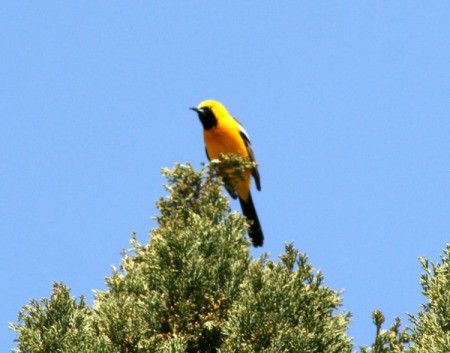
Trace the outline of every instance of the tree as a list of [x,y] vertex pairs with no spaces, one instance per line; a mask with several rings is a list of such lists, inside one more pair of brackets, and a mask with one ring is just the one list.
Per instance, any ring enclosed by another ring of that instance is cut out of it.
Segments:
[[70,292],[68,288],[61,283],[55,283],[53,287],[53,292],[50,299],[44,299],[40,301],[32,300],[29,305],[24,306],[19,313],[19,325],[15,324],[11,324],[11,328],[19,333],[18,341],[18,345],[14,352],[35,353],[62,352],[68,353],[83,352],[90,352],[93,345],[93,339],[94,335],[90,324],[93,312],[86,304],[83,297],[77,302],[74,298],[70,297]]
[[428,299],[428,303],[422,305],[423,309],[417,316],[410,316],[411,321],[414,325],[412,329],[412,339],[413,343],[410,348],[410,353],[437,353],[450,351],[450,244],[447,244],[444,254],[441,258],[442,264],[436,264],[430,263],[426,258],[419,258],[425,273],[421,275],[421,284],[423,289],[423,293]]
[[360,347],[360,353],[400,353],[407,352],[407,346],[410,341],[409,328],[407,327],[400,331],[401,323],[400,319],[396,318],[394,323],[389,330],[383,330],[381,327],[385,320],[385,318],[381,310],[375,310],[372,314],[373,323],[376,327],[375,341],[372,345],[370,349],[367,347]]
[[254,167],[253,163],[234,157],[223,157],[220,162],[214,162],[197,173],[190,164],[177,164],[173,170],[164,169],[169,195],[157,202],[160,214],[156,219],[159,226],[152,231],[149,243],[141,246],[133,236],[131,249],[124,256],[119,269],[113,269],[112,275],[106,279],[107,291],[96,292],[93,308],[88,307],[82,298],[76,300],[64,284],[55,284],[51,298],[32,302],[20,311],[18,324],[10,325],[18,334],[16,352],[118,352],[122,353],[161,352],[340,352],[350,352],[352,348],[351,340],[346,333],[350,318],[348,313],[336,311],[341,307],[340,292],[332,290],[323,284],[323,274],[314,271],[306,256],[289,244],[277,264],[266,256],[252,260],[249,251],[249,241],[244,237],[249,225],[241,215],[230,210],[228,200],[222,193],[221,185],[231,181],[216,177],[221,169],[237,169],[233,177],[240,178],[243,170]]
[[412,327],[407,327],[400,332],[401,321],[397,318],[389,330],[382,330],[381,327],[384,321],[384,317],[381,311],[377,310],[373,313],[373,318],[376,329],[376,334],[375,341],[371,348],[361,347],[361,353],[398,353],[402,352],[419,353],[439,353],[450,352],[450,244],[447,244],[444,253],[441,257],[441,263],[437,264],[430,263],[428,259],[424,258],[419,259],[424,272],[421,276],[422,293],[427,297],[428,303],[422,305],[423,310],[418,313],[417,316],[409,315]]

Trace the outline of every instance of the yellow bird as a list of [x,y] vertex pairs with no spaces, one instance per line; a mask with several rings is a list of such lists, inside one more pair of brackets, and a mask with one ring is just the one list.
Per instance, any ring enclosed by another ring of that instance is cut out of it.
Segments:
[[[207,100],[202,102],[195,108],[189,108],[197,112],[204,129],[203,133],[207,156],[209,160],[219,158],[220,154],[236,154],[242,157],[247,157],[252,161],[256,161],[252,148],[248,134],[240,123],[230,115],[224,106],[219,102],[212,100]],[[251,171],[246,171],[243,180],[236,183],[235,190],[227,190],[235,200],[237,192],[243,213],[249,220],[253,221],[249,230],[249,235],[255,247],[262,246],[264,239],[262,230],[250,192],[251,176],[253,176],[258,190],[261,190],[260,177],[258,170],[256,168]]]

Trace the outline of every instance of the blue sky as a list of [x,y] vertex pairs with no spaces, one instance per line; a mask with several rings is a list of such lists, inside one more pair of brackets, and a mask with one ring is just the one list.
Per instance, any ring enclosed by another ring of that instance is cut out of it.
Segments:
[[136,230],[139,240],[146,243],[156,212],[155,201],[165,194],[160,169],[188,160],[199,168],[205,157],[200,124],[195,114],[187,109],[210,97],[222,101],[243,124],[251,136],[261,173],[262,191],[252,193],[267,240],[263,249],[252,249],[254,257],[267,250],[275,260],[284,250],[284,243],[294,241],[295,246],[309,255],[312,265],[325,273],[325,283],[335,290],[343,289],[343,308],[354,313],[350,331],[357,345],[372,343],[374,331],[370,315],[377,308],[384,311],[389,325],[397,315],[407,322],[406,312],[416,313],[425,299],[421,294],[419,255],[436,262],[449,239],[450,161],[450,28],[448,0],[426,3],[417,1],[337,2],[311,1],[261,2],[96,2],[88,1],[33,3],[6,0],[0,4],[0,200],[0,235],[2,244],[0,293],[0,351],[6,351],[15,346],[6,322],[16,320],[19,309],[33,298],[49,297],[53,281],[64,281],[76,296],[85,294],[91,303],[93,289],[105,289],[104,277],[111,273],[110,266],[120,264],[120,252],[128,247],[131,233]]

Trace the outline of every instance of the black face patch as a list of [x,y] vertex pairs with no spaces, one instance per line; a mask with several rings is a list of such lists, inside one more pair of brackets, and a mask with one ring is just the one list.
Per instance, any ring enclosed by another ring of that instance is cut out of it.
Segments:
[[217,126],[217,119],[214,114],[211,108],[209,107],[205,107],[197,110],[199,117],[204,129],[207,130]]

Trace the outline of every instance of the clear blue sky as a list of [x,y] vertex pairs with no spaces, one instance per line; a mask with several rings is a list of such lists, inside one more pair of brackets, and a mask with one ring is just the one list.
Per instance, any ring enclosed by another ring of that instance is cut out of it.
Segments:
[[[310,256],[312,266],[324,272],[326,284],[336,290],[343,289],[344,309],[354,313],[350,331],[357,345],[372,343],[374,331],[370,315],[377,307],[385,312],[388,325],[399,315],[407,323],[406,313],[416,313],[425,299],[421,294],[419,255],[436,261],[449,239],[450,212],[450,1],[427,3],[420,1],[327,2],[323,1],[194,2],[110,1],[37,2],[3,1],[0,5],[0,233],[2,245],[0,292],[0,351],[14,347],[14,334],[7,329],[7,321],[16,321],[19,309],[33,298],[49,297],[53,281],[64,281],[76,296],[86,294],[91,303],[94,289],[105,289],[104,277],[111,273],[110,265],[119,265],[121,250],[127,248],[133,230],[144,243],[155,224],[150,217],[156,214],[155,201],[165,194],[160,169],[188,160],[198,167],[205,159],[201,126],[195,114],[187,109],[210,97],[222,101],[244,125],[252,139],[262,178],[262,191],[253,196],[267,238],[264,248],[276,260],[288,241]],[[260,249],[251,251],[255,257],[261,255]]]

